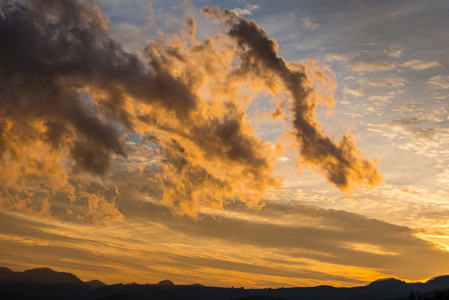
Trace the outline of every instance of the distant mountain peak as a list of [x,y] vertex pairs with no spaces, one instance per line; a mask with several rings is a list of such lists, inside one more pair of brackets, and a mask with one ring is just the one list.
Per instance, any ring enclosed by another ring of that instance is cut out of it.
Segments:
[[98,280],[93,280],[85,282],[85,283],[93,289],[101,288],[102,287],[106,286],[108,285]]
[[425,284],[434,288],[445,288],[449,287],[449,275],[441,275],[443,276],[438,276],[431,279],[426,282]]
[[25,272],[17,273],[20,275],[15,279],[19,282],[28,283],[47,284],[68,285],[84,285],[86,284],[76,276],[70,273],[64,272],[60,272],[52,270],[53,269],[42,267],[44,268],[37,268],[24,271]]
[[40,268],[36,268],[23,271],[23,273],[30,273],[45,272],[49,273],[53,272],[57,272],[47,267],[38,267]]
[[175,285],[171,280],[165,279],[167,280],[163,280],[158,283],[159,286],[173,286]]
[[442,275],[440,276],[434,277],[428,280],[427,283],[437,281],[446,280],[444,281],[449,281],[449,275]]
[[375,281],[370,283],[368,286],[373,287],[388,287],[401,285],[406,284],[405,282],[395,278],[385,278],[383,279],[379,279]]
[[15,272],[10,269],[6,267],[0,267],[0,273],[8,273]]
[[191,284],[190,285],[190,286],[195,287],[205,287],[203,284],[195,283]]

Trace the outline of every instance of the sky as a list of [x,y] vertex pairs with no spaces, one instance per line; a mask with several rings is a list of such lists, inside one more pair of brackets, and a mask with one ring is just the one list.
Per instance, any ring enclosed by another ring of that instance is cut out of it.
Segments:
[[448,1],[374,1],[360,0],[236,1],[50,0],[2,0],[0,14],[0,265],[18,271],[39,267],[74,273],[83,280],[98,279],[106,283],[154,283],[167,278],[176,283],[254,288],[327,285],[356,287],[381,278],[393,277],[408,281],[422,281],[449,272],[449,78]]

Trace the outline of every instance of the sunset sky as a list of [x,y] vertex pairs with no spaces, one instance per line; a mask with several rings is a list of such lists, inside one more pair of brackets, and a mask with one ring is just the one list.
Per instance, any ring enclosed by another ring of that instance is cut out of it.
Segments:
[[178,284],[198,284],[252,288],[326,285],[356,286],[389,276],[411,282],[449,273],[449,2],[445,0],[379,0],[218,1],[70,0],[0,0],[0,265],[18,271],[42,266],[75,274],[83,280],[98,279],[109,284],[121,282],[154,283],[167,278]]

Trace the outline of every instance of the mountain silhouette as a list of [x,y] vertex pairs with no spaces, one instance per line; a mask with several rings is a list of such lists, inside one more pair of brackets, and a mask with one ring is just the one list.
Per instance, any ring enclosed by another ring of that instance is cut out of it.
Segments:
[[441,276],[435,277],[429,280],[426,284],[433,287],[434,288],[441,289],[449,286],[449,275],[445,275]]
[[51,299],[62,299],[73,300],[80,299],[91,288],[76,276],[70,273],[54,271],[48,268],[40,268],[28,270],[21,272],[15,272],[3,267],[0,272],[0,299],[4,300],[15,299],[25,300],[30,299],[36,300]]
[[158,285],[159,286],[171,287],[175,285],[171,280],[163,280],[159,282]]
[[93,280],[85,282],[87,285],[93,289],[101,288],[102,287],[106,286],[106,284],[98,280]]
[[0,267],[0,273],[9,273],[14,272],[8,268],[4,267]]
[[363,300],[449,300],[449,275],[435,277],[424,283],[407,283],[398,279],[390,278],[377,280],[365,286],[346,288],[340,288],[329,286],[305,287],[270,289],[221,288],[206,286],[200,284],[186,285],[175,285],[170,279],[163,280],[156,284],[121,284],[107,285],[98,280],[84,282],[74,275],[70,273],[54,271],[48,268],[33,269],[22,272],[16,272],[4,267],[0,267],[0,300],[42,300],[47,299],[60,300],[118,300],[122,299],[147,300],[231,300]]
[[385,288],[383,289],[390,288],[395,288],[400,287],[406,285],[406,283],[405,282],[398,279],[392,278],[388,278],[384,279],[380,279],[370,283],[368,286],[370,287],[377,288]]
[[39,268],[23,271],[19,277],[19,278],[25,282],[30,283],[42,284],[65,285],[82,285],[80,286],[86,285],[84,282],[74,275],[70,273],[62,272],[57,272],[52,270],[48,268]]
[[39,268],[35,269],[27,270],[23,272],[15,272],[7,268],[0,268],[0,283],[5,284],[5,283],[16,284],[41,284],[64,285],[79,285],[83,286],[86,284],[73,274],[64,272],[57,272],[52,270],[48,268]]

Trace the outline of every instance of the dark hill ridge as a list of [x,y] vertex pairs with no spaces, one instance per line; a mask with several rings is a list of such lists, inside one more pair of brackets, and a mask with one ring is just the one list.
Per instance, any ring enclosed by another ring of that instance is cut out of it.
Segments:
[[82,299],[90,291],[90,287],[76,276],[70,273],[54,271],[48,268],[37,268],[22,272],[6,271],[0,272],[0,299],[5,300],[15,299],[26,300],[62,299],[73,300]]
[[62,272],[57,272],[52,270],[48,268],[36,268],[38,269],[25,270],[22,274],[23,279],[29,282],[41,284],[49,284],[70,285],[85,285],[85,283],[76,276],[70,273]]
[[172,281],[167,279],[168,280],[163,280],[158,283],[159,286],[171,287],[175,285]]
[[388,287],[390,288],[402,286],[406,285],[407,283],[398,279],[394,278],[388,278],[384,279],[380,279],[370,283],[368,286],[371,287],[379,287],[384,288]]
[[349,288],[339,288],[328,286],[268,289],[219,288],[203,286],[199,284],[187,285],[175,285],[171,280],[163,280],[156,284],[123,284],[107,285],[97,280],[84,282],[74,275],[70,273],[54,271],[48,268],[41,268],[29,270],[22,272],[15,272],[7,268],[0,267],[0,299],[4,300],[21,299],[25,300],[30,299],[36,300],[45,299],[61,299],[76,300],[80,299],[95,300],[125,299],[166,300],[172,299],[183,300],[269,300],[366,300],[415,299],[429,300],[438,299],[449,300],[449,276],[441,276],[433,278],[425,283],[409,283],[393,278],[377,280],[365,286]]
[[14,272],[10,269],[5,267],[0,267],[0,273],[9,273]]
[[3,283],[17,284],[21,283],[34,284],[43,284],[66,285],[76,285],[85,286],[86,284],[73,274],[64,272],[57,272],[52,270],[48,268],[39,268],[27,270],[23,272],[14,272],[7,268],[1,268],[4,270],[0,270],[0,283],[5,284]]
[[98,280],[93,280],[85,282],[87,285],[93,289],[101,288],[102,287],[106,286],[106,284]]
[[441,276],[435,277],[426,282],[427,285],[432,285],[430,286],[441,288],[448,287],[449,285],[449,275],[445,275]]

